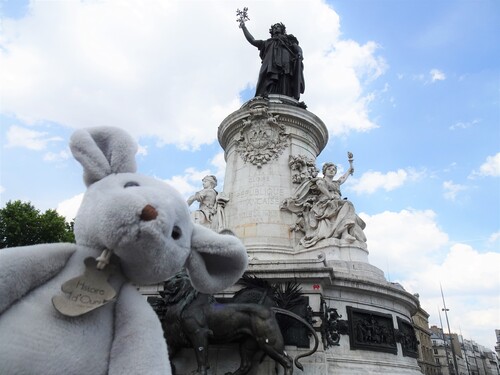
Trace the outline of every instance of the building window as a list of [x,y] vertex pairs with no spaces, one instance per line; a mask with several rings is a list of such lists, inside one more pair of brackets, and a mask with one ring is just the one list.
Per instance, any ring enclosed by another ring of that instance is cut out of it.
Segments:
[[438,354],[438,350],[436,349],[434,349],[434,354]]

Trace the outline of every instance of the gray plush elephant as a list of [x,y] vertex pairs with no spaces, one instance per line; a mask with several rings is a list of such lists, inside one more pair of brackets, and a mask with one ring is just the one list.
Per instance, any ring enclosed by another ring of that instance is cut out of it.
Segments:
[[75,243],[46,244],[0,250],[0,374],[170,374],[170,366],[161,325],[155,313],[135,286],[163,282],[185,266],[194,287],[205,293],[216,293],[237,282],[247,266],[247,254],[241,242],[234,236],[218,234],[192,222],[187,205],[179,193],[162,181],[136,173],[135,154],[138,146],[129,135],[118,128],[100,127],[75,131],[70,146],[74,156],[84,168],[84,180],[88,188],[75,220]]

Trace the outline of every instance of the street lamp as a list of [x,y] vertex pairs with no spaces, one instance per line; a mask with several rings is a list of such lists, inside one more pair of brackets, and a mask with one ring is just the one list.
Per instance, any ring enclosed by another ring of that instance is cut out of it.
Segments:
[[444,332],[443,325],[440,312],[438,309],[439,320],[440,319],[441,330],[444,346],[446,358],[446,362],[448,369],[448,374],[451,375],[450,364],[448,351],[447,344]]
[[458,374],[458,367],[456,358],[455,349],[452,340],[451,331],[448,318],[447,311],[450,311],[446,307],[442,286],[440,285],[444,308],[441,310],[445,312],[445,313],[449,334],[451,347],[452,351],[453,361],[455,370],[455,374],[459,375]]

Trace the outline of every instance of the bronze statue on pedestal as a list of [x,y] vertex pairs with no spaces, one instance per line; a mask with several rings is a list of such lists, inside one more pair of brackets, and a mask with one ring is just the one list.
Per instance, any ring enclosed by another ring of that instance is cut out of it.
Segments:
[[287,34],[285,25],[282,23],[277,23],[271,26],[270,31],[271,38],[264,40],[257,40],[249,33],[244,21],[249,20],[246,7],[242,11],[238,10],[237,13],[239,25],[249,43],[253,45],[259,49],[262,62],[257,84],[255,96],[268,97],[269,94],[277,94],[289,96],[299,100],[300,94],[304,93],[305,88],[305,84],[303,72],[303,59],[302,50],[296,37],[291,34]]

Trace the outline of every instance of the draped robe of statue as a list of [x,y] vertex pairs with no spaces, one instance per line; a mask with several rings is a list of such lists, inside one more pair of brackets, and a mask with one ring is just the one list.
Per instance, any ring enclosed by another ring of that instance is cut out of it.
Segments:
[[296,37],[286,33],[284,24],[274,24],[270,30],[272,37],[266,40],[256,40],[249,32],[244,23],[239,24],[248,42],[259,49],[262,62],[257,83],[255,96],[267,97],[270,94],[277,94],[289,96],[299,100],[301,93],[304,93],[305,88],[305,84],[303,72],[303,61],[302,50]]
[[[286,199],[283,203],[282,208],[297,214],[303,218],[299,222],[300,228],[305,234],[299,242],[306,248],[316,245],[321,240],[331,238],[335,238],[351,242],[357,241],[366,242],[366,237],[363,231],[366,225],[362,219],[356,213],[353,204],[349,201],[341,198],[340,187],[340,182],[323,178],[315,178],[305,181],[297,188],[293,197]],[[321,192],[321,188],[326,189],[329,193],[328,195]]]
[[195,221],[201,224],[212,223],[212,219],[216,214],[217,210],[216,205],[217,191],[212,188],[206,188],[202,190],[195,193],[194,199],[199,202],[199,207],[197,211],[195,211]]
[[225,212],[225,206],[229,200],[225,194],[217,192],[214,188],[205,188],[196,193],[187,200],[189,205],[195,201],[199,201],[199,208],[192,213],[193,220],[197,223],[219,232],[227,227]]
[[301,57],[301,50],[297,43],[294,43],[295,38],[290,35],[276,35],[269,39],[264,41],[255,41],[256,45],[260,52],[260,56],[262,63],[259,74],[256,90],[256,96],[265,96],[268,94],[280,94],[290,96],[298,100],[304,91],[305,85],[303,73],[303,65]]

